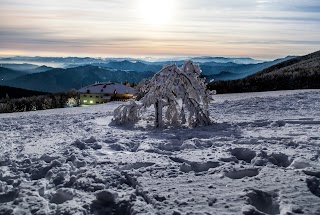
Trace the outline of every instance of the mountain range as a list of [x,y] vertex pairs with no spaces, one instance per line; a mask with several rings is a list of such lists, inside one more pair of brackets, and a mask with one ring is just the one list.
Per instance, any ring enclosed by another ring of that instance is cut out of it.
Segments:
[[[72,89],[78,89],[84,86],[97,82],[101,82],[110,81],[119,83],[127,81],[131,83],[138,83],[143,79],[151,77],[157,72],[161,70],[164,65],[175,63],[180,66],[185,62],[181,60],[174,61],[170,60],[166,61],[145,61],[134,59],[111,59],[89,58],[74,58],[76,57],[64,58],[32,57],[14,57],[12,58],[4,58],[0,59],[0,85],[15,87],[31,90],[47,92],[57,92],[66,91]],[[271,61],[262,62],[249,58],[234,58],[212,57],[201,57],[193,58],[201,67],[202,73],[208,81],[231,80],[240,79],[256,73],[271,66],[295,57],[291,56]],[[61,68],[55,68],[48,66],[53,63],[59,63],[65,65]],[[41,66],[29,63],[36,61],[46,64]],[[15,64],[19,60],[25,60],[23,64]],[[243,62],[241,64],[234,62]]]
[[223,80],[231,80],[240,79],[256,73],[257,72],[276,64],[291,59],[296,58],[293,56],[287,56],[287,57],[261,63],[255,64],[239,64],[231,63],[221,64],[209,62],[207,63],[203,63],[201,66],[203,73],[207,78],[207,79],[216,81]]
[[109,81],[118,83],[126,81],[139,83],[142,79],[152,77],[154,72],[146,72],[124,71],[112,69],[105,68],[89,65],[83,66],[72,68],[62,69],[64,68],[58,68],[43,72],[24,75],[18,77],[13,79],[0,82],[5,86],[9,86],[21,88],[31,90],[47,92],[60,92],[67,91],[71,89],[78,89],[87,85],[97,82],[105,82]]
[[27,63],[43,65],[54,64],[60,64],[60,67],[65,66],[72,64],[77,65],[84,65],[96,63],[107,63],[113,61],[126,61],[124,60],[133,61],[138,61],[146,63],[169,62],[167,61],[175,62],[180,61],[191,60],[198,63],[211,62],[223,63],[227,63],[231,62],[239,64],[252,64],[264,62],[263,61],[250,58],[241,58],[213,57],[209,56],[195,57],[186,57],[164,58],[106,58],[102,58],[80,57],[43,57],[37,56],[33,57],[23,56],[17,56],[15,57],[10,57],[0,58],[0,62],[13,63]]
[[318,51],[307,55],[287,60],[271,66],[245,78],[237,80],[225,81],[213,82],[209,84],[209,89],[213,89],[220,93],[231,93],[250,92],[265,91],[282,90],[305,89],[320,89],[320,51]]

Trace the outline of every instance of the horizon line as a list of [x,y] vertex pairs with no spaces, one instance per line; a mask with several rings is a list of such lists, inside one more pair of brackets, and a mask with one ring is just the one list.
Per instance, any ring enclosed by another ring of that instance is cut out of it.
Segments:
[[0,53],[0,60],[2,60],[5,58],[17,58],[19,57],[24,58],[22,57],[31,58],[38,58],[36,57],[43,58],[82,58],[103,59],[128,59],[145,60],[149,59],[158,60],[164,60],[168,59],[179,60],[183,60],[193,58],[204,58],[208,57],[217,58],[223,58],[250,59],[260,61],[267,61],[279,59],[289,57],[294,57],[305,56],[303,55],[286,55],[279,58],[280,57],[265,58],[261,57],[241,56],[231,55],[233,56],[225,55],[191,55],[187,56],[179,55],[173,55],[145,56],[129,56],[131,55],[125,56],[94,56],[86,55],[88,56],[76,55],[65,55],[67,56],[59,55],[7,55],[1,55]]

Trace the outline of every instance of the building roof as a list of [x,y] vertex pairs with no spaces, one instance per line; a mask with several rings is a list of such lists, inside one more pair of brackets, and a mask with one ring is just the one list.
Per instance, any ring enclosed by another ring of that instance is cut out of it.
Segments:
[[77,91],[80,93],[101,94],[113,94],[116,90],[117,94],[135,94],[136,92],[136,90],[134,88],[126,86],[121,84],[110,82],[105,82],[103,83],[99,83],[87,86],[82,88]]

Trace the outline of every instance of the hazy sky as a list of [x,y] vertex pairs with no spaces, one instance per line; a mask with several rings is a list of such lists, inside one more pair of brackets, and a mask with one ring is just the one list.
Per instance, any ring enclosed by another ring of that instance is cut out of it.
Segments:
[[320,0],[314,0],[0,0],[0,55],[16,55],[75,56],[99,56],[103,57],[132,56],[136,57],[151,56],[176,56],[199,55],[226,56],[247,56],[264,59],[276,58],[288,55],[301,55],[320,50]]

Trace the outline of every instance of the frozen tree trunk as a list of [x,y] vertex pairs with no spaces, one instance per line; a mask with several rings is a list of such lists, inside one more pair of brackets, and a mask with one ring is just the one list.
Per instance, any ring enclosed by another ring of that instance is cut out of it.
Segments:
[[156,114],[155,125],[157,127],[162,127],[163,125],[162,112],[163,106],[162,101],[160,101],[158,100],[155,104],[155,116]]
[[181,118],[181,124],[185,124],[186,122],[186,118],[184,110],[184,109],[182,106],[181,112],[179,117]]

